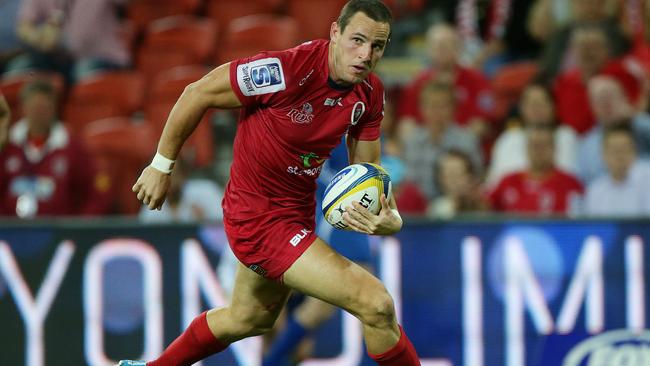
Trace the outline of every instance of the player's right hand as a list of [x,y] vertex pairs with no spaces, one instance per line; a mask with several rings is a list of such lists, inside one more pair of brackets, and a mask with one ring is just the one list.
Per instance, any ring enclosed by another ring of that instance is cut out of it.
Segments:
[[135,184],[132,188],[132,191],[137,194],[137,199],[147,206],[152,210],[156,209],[160,210],[164,202],[171,180],[171,176],[160,171],[148,165],[143,171]]

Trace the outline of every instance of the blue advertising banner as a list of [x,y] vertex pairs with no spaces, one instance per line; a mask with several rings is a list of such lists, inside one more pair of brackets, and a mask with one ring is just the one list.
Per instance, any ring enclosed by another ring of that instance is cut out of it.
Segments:
[[[419,353],[423,366],[531,366],[538,365],[585,366],[650,365],[650,332],[647,328],[648,252],[646,244],[650,238],[650,221],[466,221],[407,225],[396,237],[376,239],[376,270],[395,299],[399,317]],[[201,310],[226,305],[234,267],[227,254],[227,240],[220,226],[143,226],[126,222],[63,222],[48,224],[21,224],[0,226],[0,365],[111,365],[120,358],[150,359],[158,355]],[[360,325],[352,316],[340,313],[317,332],[314,359],[306,360],[303,365],[373,365],[364,352]],[[235,344],[228,351],[204,361],[203,365],[258,365],[264,342],[258,337]]]

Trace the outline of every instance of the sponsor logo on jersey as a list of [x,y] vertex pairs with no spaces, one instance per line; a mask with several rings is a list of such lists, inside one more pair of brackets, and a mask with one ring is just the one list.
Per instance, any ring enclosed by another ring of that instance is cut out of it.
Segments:
[[286,88],[281,61],[277,58],[265,58],[237,66],[237,82],[242,93],[246,96],[260,95],[279,91],[287,89]]
[[356,125],[359,121],[364,113],[366,109],[365,104],[361,101],[359,101],[354,104],[351,114],[351,123],[352,125]]
[[310,103],[306,102],[302,106],[301,110],[294,108],[286,115],[291,118],[292,122],[299,124],[308,124],[312,122],[314,117],[313,112],[313,108]]
[[325,106],[332,106],[330,107],[337,106],[343,106],[342,102],[341,104],[342,98],[340,97],[338,98],[326,98],[326,99],[324,103]]
[[310,232],[311,234],[311,230],[306,229],[302,229],[299,233],[295,234],[290,240],[289,242],[292,246],[296,247]]
[[314,69],[311,69],[309,73],[299,82],[299,86],[303,86],[310,77],[314,71]]
[[297,166],[288,166],[287,168],[287,172],[294,175],[301,176],[305,175],[308,176],[313,177],[317,177],[320,173],[322,169],[322,165],[318,165],[318,166],[311,168],[304,168]]
[[320,156],[312,152],[311,152],[307,154],[301,154],[300,157],[302,159],[304,168],[311,168],[313,164],[312,163],[312,162],[316,164],[313,165],[321,165],[325,160],[324,158],[320,158]]

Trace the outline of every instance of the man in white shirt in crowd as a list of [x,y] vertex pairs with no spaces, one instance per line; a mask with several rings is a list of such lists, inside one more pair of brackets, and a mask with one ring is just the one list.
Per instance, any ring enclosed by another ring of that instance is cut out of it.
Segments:
[[646,189],[650,177],[650,164],[638,158],[636,151],[634,135],[629,122],[607,128],[603,134],[603,156],[607,169],[607,173],[594,180],[588,187],[585,202],[585,214],[591,216],[627,217],[636,216],[650,216],[650,190]]
[[[606,172],[605,163],[602,158],[603,138],[603,131],[609,127],[617,124],[621,121],[629,121],[636,145],[636,151],[641,158],[650,158],[650,115],[644,111],[645,107],[644,102],[637,106],[631,103],[622,86],[618,80],[610,76],[595,76],[589,81],[588,88],[591,107],[597,120],[597,125],[581,139],[578,149],[578,175],[586,186],[595,179]],[[648,99],[644,95],[640,100]]]

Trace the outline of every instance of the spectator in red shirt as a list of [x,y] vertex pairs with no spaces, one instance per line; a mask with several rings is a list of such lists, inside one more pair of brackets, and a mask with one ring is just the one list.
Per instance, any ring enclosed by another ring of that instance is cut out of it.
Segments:
[[108,194],[110,182],[105,175],[98,174],[88,154],[81,144],[70,135],[62,123],[56,120],[56,93],[51,85],[42,81],[35,81],[25,86],[21,93],[21,100],[24,116],[10,129],[8,145],[0,152],[0,215],[17,216],[27,218],[38,216],[71,215],[88,215],[104,213],[110,201]]
[[636,103],[640,96],[642,83],[635,74],[634,69],[639,65],[634,65],[630,59],[620,60],[610,60],[608,39],[601,26],[587,24],[574,29],[571,39],[571,46],[575,59],[575,66],[558,76],[555,81],[553,88],[556,101],[559,120],[575,129],[577,133],[583,134],[589,131],[595,124],[595,119],[589,104],[587,89],[587,83],[594,75],[603,74],[613,76],[622,83],[629,98]]
[[7,102],[0,91],[0,152],[7,142],[8,138],[8,134],[9,126],[11,118],[11,112]]
[[527,134],[527,152],[530,163],[528,170],[517,172],[503,178],[489,196],[491,207],[496,211],[514,213],[547,214],[567,214],[575,208],[576,199],[583,193],[583,187],[576,177],[562,171],[555,166],[554,159],[555,142],[553,129],[545,126],[529,127]]
[[457,104],[454,112],[454,119],[459,126],[470,128],[478,138],[485,135],[488,130],[488,121],[493,112],[494,102],[489,82],[485,76],[479,71],[465,67],[460,64],[460,56],[462,48],[461,40],[455,28],[445,24],[439,24],[431,27],[427,34],[431,63],[431,67],[420,74],[414,80],[404,91],[398,108],[399,132],[401,136],[406,137],[413,131],[412,127],[416,124],[421,124],[423,120],[418,103],[420,94],[425,85],[433,81],[450,84],[454,86]]

